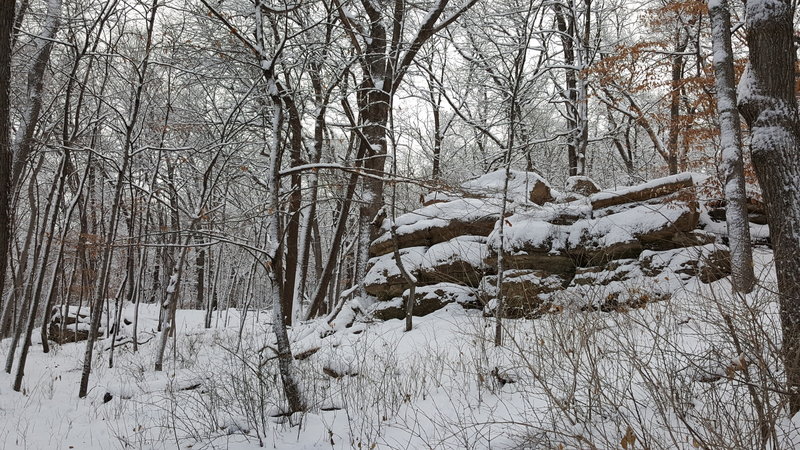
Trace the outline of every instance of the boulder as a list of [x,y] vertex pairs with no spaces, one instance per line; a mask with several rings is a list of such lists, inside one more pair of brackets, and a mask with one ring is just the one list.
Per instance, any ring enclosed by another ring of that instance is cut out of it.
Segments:
[[[504,220],[503,244],[506,267],[520,269],[538,269],[558,273],[574,272],[575,266],[596,266],[616,259],[635,258],[645,249],[661,249],[678,247],[685,241],[689,241],[698,222],[698,213],[690,204],[675,203],[671,204],[638,205],[620,212],[597,218],[581,219],[570,225],[557,225],[543,221],[540,213],[518,213]],[[496,265],[497,253],[500,249],[499,224],[488,238],[489,254],[485,262],[489,265]]]
[[595,182],[589,178],[584,176],[571,176],[566,180],[565,189],[567,192],[577,194],[583,196],[588,196],[600,192],[601,190]]
[[484,261],[487,255],[486,238],[481,236],[462,236],[431,246],[424,255],[419,275],[420,281],[427,283],[435,283],[446,282],[472,286],[477,286],[484,274],[492,270],[491,266],[486,265]]
[[[446,282],[470,286],[477,286],[483,276],[494,269],[484,263],[487,253],[486,238],[481,236],[462,236],[428,247],[414,247],[399,250],[405,268],[417,279],[417,286]],[[400,272],[393,252],[370,259],[368,266],[368,271],[365,280],[365,289],[367,293],[384,300],[399,296],[409,285]]]
[[[565,241],[565,234],[568,226],[552,224],[543,220],[548,217],[537,210],[530,212],[518,213],[504,219],[503,236],[504,263],[506,268],[515,269],[532,269],[547,270],[552,273],[569,273],[574,272],[575,263],[566,252]],[[501,247],[499,222],[487,240],[489,252],[485,262],[488,266],[496,267],[498,253]]]
[[[471,199],[467,198],[440,203],[436,203],[397,217],[395,222],[398,248],[428,246],[447,241],[459,236],[469,235],[488,236],[500,216],[501,207],[497,202],[483,199]],[[380,256],[393,252],[394,244],[387,222],[384,226],[384,233],[370,244],[370,256]]]
[[636,257],[642,249],[652,249],[673,248],[677,246],[675,240],[682,233],[689,233],[697,227],[699,215],[693,206],[682,203],[671,203],[654,205],[639,205],[623,211],[596,219],[588,219],[577,222],[570,227],[567,247],[575,258],[579,260],[581,265],[595,265],[615,259]]
[[[399,296],[409,285],[401,273],[394,258],[394,252],[371,259],[368,263],[367,273],[364,280],[364,288],[368,294],[384,300]],[[416,277],[419,272],[427,247],[412,247],[399,250],[404,267],[409,273]]]
[[540,205],[553,201],[554,197],[549,183],[536,173],[514,170],[510,170],[507,186],[506,185],[506,170],[497,170],[461,184],[463,190],[472,195],[487,197],[502,198],[506,189],[508,198],[511,202],[522,203],[530,202]]
[[77,324],[67,325],[63,328],[63,335],[61,324],[56,324],[51,322],[48,328],[48,339],[59,344],[84,341],[88,339],[89,335],[90,325],[82,323]]
[[694,186],[692,175],[689,173],[684,173],[657,179],[639,185],[606,192],[601,192],[591,195],[590,200],[592,209],[596,210],[622,204],[646,201],[678,192],[680,189],[690,188]]
[[52,309],[50,321],[48,328],[48,339],[60,344],[83,341],[88,339],[91,326],[91,322],[89,308],[72,306],[64,308],[57,306]]
[[[748,198],[746,205],[747,213],[749,222],[760,225],[767,225],[768,221],[765,204],[761,201],[753,198]],[[716,199],[706,203],[706,207],[708,208],[708,213],[711,218],[716,221],[723,222],[726,220],[726,200],[722,199]]]

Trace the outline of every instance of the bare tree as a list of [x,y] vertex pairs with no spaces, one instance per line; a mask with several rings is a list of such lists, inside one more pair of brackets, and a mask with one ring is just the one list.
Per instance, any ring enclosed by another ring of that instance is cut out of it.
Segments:
[[153,36],[157,11],[160,6],[158,0],[153,0],[149,6],[146,23],[144,55],[142,59],[135,69],[136,79],[133,88],[133,101],[124,120],[124,136],[122,150],[122,160],[116,178],[113,201],[110,213],[109,223],[103,245],[99,283],[92,306],[90,330],[86,345],[80,386],[78,395],[82,398],[87,395],[89,378],[91,371],[93,348],[99,332],[104,303],[108,287],[113,255],[113,242],[116,236],[122,199],[124,181],[130,162],[133,144],[135,139],[134,132],[138,124],[138,120],[141,109],[144,90],[153,42]]

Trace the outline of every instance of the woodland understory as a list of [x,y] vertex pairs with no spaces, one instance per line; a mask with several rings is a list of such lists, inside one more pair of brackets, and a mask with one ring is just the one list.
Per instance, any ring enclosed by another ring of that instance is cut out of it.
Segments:
[[0,7],[0,356],[0,448],[626,448],[800,448],[800,115],[797,100],[797,4],[792,0],[5,0]]

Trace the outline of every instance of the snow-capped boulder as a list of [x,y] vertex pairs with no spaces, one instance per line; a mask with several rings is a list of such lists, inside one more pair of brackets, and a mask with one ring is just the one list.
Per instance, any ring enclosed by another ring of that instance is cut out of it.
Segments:
[[586,196],[590,196],[601,191],[600,187],[591,178],[584,176],[570,176],[565,183],[565,192]]
[[[493,230],[495,222],[500,218],[501,207],[496,201],[466,198],[430,205],[397,217],[395,221],[398,248],[404,248],[422,246],[428,246],[447,241],[459,236],[470,235],[486,236]],[[383,234],[370,244],[370,256],[380,256],[393,252],[394,243],[389,229],[385,227]]]
[[481,236],[462,236],[431,246],[424,255],[422,264],[420,268],[420,279],[426,283],[453,282],[469,286],[477,286],[484,273],[489,271],[493,268],[485,264],[487,253],[486,238]]
[[[394,256],[394,252],[392,252],[369,260],[367,273],[364,280],[364,288],[368,294],[385,300],[398,296],[408,287],[408,283],[401,273]],[[399,253],[404,267],[409,273],[416,277],[419,273],[427,247],[412,247],[400,249]]]
[[466,182],[461,185],[462,189],[472,195],[488,197],[502,198],[506,189],[508,199],[513,202],[522,203],[530,202],[540,205],[553,201],[554,197],[549,183],[536,173],[514,170],[509,171],[508,183],[506,187],[506,170],[498,170]]
[[[83,307],[79,308],[76,306],[63,307],[57,306],[52,309],[50,321],[48,327],[48,339],[60,344],[83,341],[87,340],[91,326],[90,312],[88,307]],[[99,332],[103,332],[102,326]]]
[[[660,205],[640,205],[617,213],[594,219],[581,219],[570,225],[558,225],[543,221],[541,215],[536,213],[519,213],[505,219],[503,246],[507,267],[549,270],[553,272],[570,271],[575,265],[592,266],[616,259],[637,257],[644,248],[658,249],[671,248],[681,245],[675,241],[695,229],[697,225],[698,215],[694,208],[685,204],[676,203]],[[488,238],[490,256],[486,259],[487,264],[493,264],[500,249],[499,224]]]

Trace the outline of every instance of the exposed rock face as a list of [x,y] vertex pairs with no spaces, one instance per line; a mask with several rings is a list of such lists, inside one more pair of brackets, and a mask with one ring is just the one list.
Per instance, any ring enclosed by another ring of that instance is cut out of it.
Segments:
[[703,283],[709,283],[720,279],[730,274],[730,254],[728,248],[712,244],[692,247],[661,252],[645,252],[640,259],[643,271],[646,275],[655,276],[669,268],[671,272],[689,277],[698,277]]
[[[424,316],[444,307],[448,304],[453,303],[459,304],[466,308],[483,308],[483,303],[479,297],[479,290],[451,283],[438,283],[430,286],[422,286],[416,289],[414,311],[414,316]],[[405,305],[408,300],[410,293],[407,289],[401,296],[388,301],[378,302],[372,312],[373,317],[381,320],[400,319],[405,317]]]
[[[524,317],[536,317],[548,311],[551,305],[546,299],[549,294],[561,291],[568,285],[572,274],[556,274],[543,270],[518,269],[504,271],[501,287],[503,298],[504,316],[513,318]],[[497,276],[487,276],[480,287],[494,298],[497,294]]]
[[[730,274],[728,247],[716,243],[717,235],[700,229],[701,206],[697,200],[692,174],[681,174],[610,192],[596,192],[597,186],[590,179],[576,178],[567,183],[568,195],[556,193],[537,175],[514,171],[509,179],[508,216],[499,221],[504,172],[498,171],[466,183],[460,189],[477,198],[462,198],[433,204],[397,218],[398,241],[405,267],[416,277],[417,293],[414,310],[415,315],[427,314],[450,303],[469,305],[486,304],[485,312],[492,314],[497,304],[497,261],[502,248],[505,269],[501,288],[505,317],[534,317],[566,307],[607,311],[631,308],[668,297],[682,283],[695,278],[704,283],[715,281]],[[373,256],[365,282],[366,291],[380,300],[374,307],[373,315],[380,319],[404,317],[408,286],[396,266],[392,250],[394,245],[388,232],[371,244]],[[500,237],[500,223],[504,225],[502,243]],[[565,203],[551,203],[556,198]]]
[[461,284],[467,286],[477,286],[485,273],[489,272],[494,268],[484,263],[487,253],[486,238],[481,236],[462,236],[432,246],[425,252],[419,272],[419,278],[428,283],[437,283],[444,282]]

